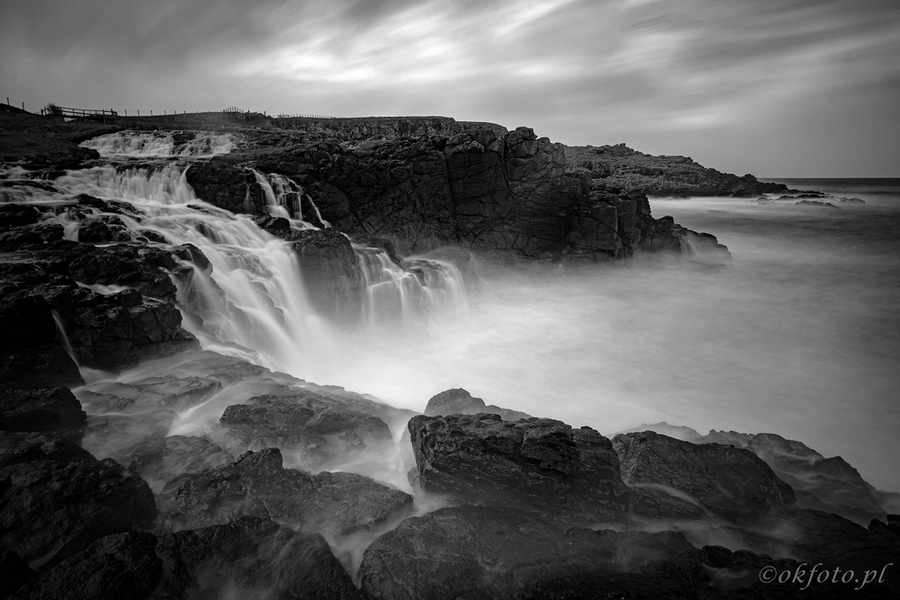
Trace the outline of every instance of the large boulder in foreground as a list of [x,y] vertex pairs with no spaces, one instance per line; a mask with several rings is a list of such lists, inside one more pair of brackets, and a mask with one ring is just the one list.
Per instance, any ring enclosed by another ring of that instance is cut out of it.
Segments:
[[152,493],[145,482],[112,460],[98,461],[90,454],[71,442],[37,433],[0,433],[0,542],[35,567],[51,565],[84,548],[98,538],[114,533],[149,527],[157,515]]
[[432,397],[428,402],[424,411],[425,416],[442,416],[454,414],[464,414],[471,415],[485,413],[496,414],[506,421],[514,421],[533,417],[525,413],[492,405],[486,405],[483,399],[474,397],[465,389],[457,388],[447,390]]
[[450,495],[465,502],[521,508],[544,514],[547,518],[573,522],[599,521],[618,518],[628,507],[629,491],[620,478],[618,459],[609,440],[590,428],[575,429],[559,421],[533,418],[514,422],[503,421],[498,414],[433,416],[416,416],[409,421],[408,427],[417,465],[412,478],[424,491]]
[[267,520],[245,517],[228,524],[157,537],[149,533],[128,532],[104,537],[19,590],[15,598],[28,599],[66,598],[73,600],[100,600],[186,598],[276,598],[283,599],[320,598],[354,600],[362,597],[322,537],[298,533]]
[[795,499],[793,490],[776,476],[770,467],[750,451],[716,444],[694,444],[648,431],[638,433],[618,434],[612,442],[619,459],[623,479],[630,487],[657,488],[662,486],[690,496],[703,506],[728,519],[739,520],[777,512],[792,505]]
[[360,569],[362,589],[369,597],[380,599],[509,598],[518,589],[531,584],[589,573],[640,573],[653,564],[697,551],[680,533],[615,532],[610,530],[560,529],[519,510],[468,506],[440,509],[425,516],[408,519],[376,540],[366,551]]
[[159,506],[165,525],[175,530],[188,529],[226,523],[238,516],[251,516],[270,519],[297,529],[324,534],[331,537],[377,528],[393,517],[399,516],[412,509],[412,496],[387,487],[361,475],[325,472],[315,475],[297,470],[283,468],[281,453],[275,447],[242,456],[237,462],[221,468],[197,474],[185,474],[169,482],[159,496]]

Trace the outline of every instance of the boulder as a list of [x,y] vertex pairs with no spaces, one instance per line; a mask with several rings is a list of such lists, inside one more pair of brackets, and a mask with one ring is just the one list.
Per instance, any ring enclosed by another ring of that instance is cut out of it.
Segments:
[[70,442],[38,433],[0,433],[0,510],[0,543],[15,552],[35,567],[41,568],[52,565],[82,549],[95,540],[108,534],[149,527],[157,514],[152,494],[147,484],[112,460],[98,461],[87,452]]
[[229,439],[234,440],[235,448],[242,451],[274,446],[290,452],[304,468],[319,469],[344,462],[355,455],[377,452],[394,446],[391,430],[378,415],[390,414],[389,407],[368,401],[328,396],[303,390],[299,390],[283,395],[262,395],[249,398],[246,404],[233,405],[226,408],[220,422]]
[[793,505],[795,499],[793,490],[776,476],[770,467],[750,451],[716,444],[694,444],[648,431],[638,433],[620,434],[614,437],[612,443],[618,456],[623,480],[631,487],[641,486],[645,489],[660,485],[685,494],[703,506],[728,519],[737,520],[754,518],[766,514],[776,513]]
[[517,411],[506,409],[493,405],[486,405],[483,399],[474,397],[466,390],[459,388],[444,391],[432,397],[428,402],[424,411],[425,416],[444,416],[454,414],[464,414],[471,415],[483,413],[498,414],[503,420],[510,421],[532,418],[531,415]]
[[237,462],[221,468],[177,477],[167,484],[159,496],[159,507],[165,525],[175,530],[188,529],[226,523],[240,515],[267,518],[290,527],[333,537],[376,528],[412,509],[412,499],[409,495],[387,487],[361,475],[324,472],[314,476],[299,470],[283,468],[281,453],[274,447],[245,454]]
[[575,429],[559,421],[533,418],[511,422],[501,420],[500,414],[477,415],[419,416],[410,419],[408,427],[416,461],[416,468],[411,479],[426,492],[446,494],[465,502],[521,508],[544,515],[547,519],[571,522],[593,522],[617,519],[625,512],[629,503],[629,493],[620,476],[618,460],[609,440],[590,428]]
[[74,441],[80,439],[86,420],[86,415],[79,402],[69,389],[61,387],[15,390],[0,390],[0,431],[17,431],[52,432],[62,437],[69,437]]
[[362,271],[349,239],[344,235],[332,229],[298,230],[292,232],[285,237],[299,261],[300,270],[307,294],[315,309],[324,315],[333,319],[357,319],[360,314],[364,284]]

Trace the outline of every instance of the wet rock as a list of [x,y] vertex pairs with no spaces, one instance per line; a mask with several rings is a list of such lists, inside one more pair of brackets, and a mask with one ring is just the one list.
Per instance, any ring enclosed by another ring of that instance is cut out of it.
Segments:
[[5,204],[0,207],[0,227],[6,228],[13,227],[17,227],[36,223],[40,217],[41,213],[36,207],[17,204]]
[[40,579],[19,590],[15,598],[29,599],[64,598],[75,600],[96,600],[192,598],[314,598],[359,599],[361,595],[320,536],[300,534],[266,520],[245,517],[228,524],[157,537],[151,534],[131,532],[107,536],[43,574]]
[[240,451],[258,449],[269,446],[276,446],[297,455],[299,463],[310,469],[324,468],[364,452],[376,452],[394,444],[391,430],[378,414],[386,415],[391,413],[388,407],[369,401],[327,396],[307,391],[297,391],[287,395],[263,395],[250,398],[246,404],[233,405],[226,408],[220,420],[221,425]]
[[440,509],[425,516],[408,519],[376,540],[366,551],[360,569],[360,577],[363,591],[373,598],[406,598],[429,599],[454,598],[509,598],[517,590],[540,582],[600,573],[638,573],[653,563],[696,552],[680,533],[665,532],[656,534],[637,532],[618,533],[608,530],[560,529],[517,510],[482,507],[456,507]]
[[424,412],[425,416],[444,416],[454,414],[464,414],[471,415],[483,413],[498,414],[503,420],[510,421],[532,418],[531,415],[517,411],[506,409],[493,405],[486,405],[483,399],[474,397],[466,390],[459,388],[444,391],[432,397],[428,402]]
[[114,455],[113,458],[127,469],[141,476],[155,492],[161,491],[165,483],[182,474],[198,473],[223,467],[233,462],[233,457],[228,453],[204,438],[180,436],[171,436],[152,440],[132,446]]
[[559,421],[533,418],[514,422],[502,421],[498,414],[433,416],[418,416],[411,419],[408,426],[416,462],[415,481],[424,491],[450,495],[466,502],[521,508],[534,511],[554,520],[592,522],[618,518],[626,509],[629,502],[629,491],[620,478],[618,459],[610,441],[588,427],[575,429]]
[[19,431],[48,432],[77,441],[81,436],[86,419],[86,415],[79,402],[69,389],[60,387],[38,389],[0,390],[0,431]]
[[36,433],[0,433],[0,509],[0,542],[37,568],[52,565],[82,549],[95,540],[108,534],[149,527],[156,515],[156,509],[151,491],[143,481],[111,460],[98,461],[88,453],[70,442]]
[[310,300],[315,308],[323,314],[332,318],[355,319],[360,315],[364,283],[362,271],[349,239],[333,229],[301,230],[291,232],[286,238],[299,260],[301,274]]
[[647,431],[640,433],[619,434],[612,439],[621,467],[622,478],[629,486],[640,485],[664,486],[688,495],[704,506],[728,519],[750,518],[784,509],[794,503],[794,491],[773,473],[772,469],[750,451],[713,444],[694,444]]
[[337,536],[374,528],[412,508],[412,499],[409,495],[389,488],[363,476],[346,473],[323,473],[312,475],[302,471],[283,468],[281,453],[274,447],[254,453],[247,453],[231,465],[201,473],[181,475],[168,483],[160,494],[159,505],[165,524],[175,530],[225,523],[239,516],[268,518],[297,529]]
[[84,383],[77,365],[63,348],[54,343],[37,346],[11,348],[0,350],[0,390],[11,388],[38,388],[62,386],[72,388]]

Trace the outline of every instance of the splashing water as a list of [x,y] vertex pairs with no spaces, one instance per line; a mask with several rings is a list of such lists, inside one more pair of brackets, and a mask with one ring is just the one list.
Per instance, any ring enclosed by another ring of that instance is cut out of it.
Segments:
[[83,142],[80,146],[96,150],[104,158],[170,158],[174,157],[191,158],[206,158],[229,153],[234,147],[233,137],[229,134],[204,133],[196,132],[188,141],[176,141],[174,133],[160,131],[146,132],[122,131],[118,133],[103,135]]

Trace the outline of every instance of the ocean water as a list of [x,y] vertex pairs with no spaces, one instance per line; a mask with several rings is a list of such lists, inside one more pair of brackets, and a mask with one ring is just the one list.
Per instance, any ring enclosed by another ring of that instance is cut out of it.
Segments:
[[900,449],[900,180],[782,180],[790,186],[863,199],[863,205],[834,202],[839,208],[795,205],[793,201],[760,202],[731,198],[650,199],[654,216],[672,215],[681,225],[716,235],[733,252],[733,267],[724,271],[708,271],[672,260],[635,260],[625,265],[480,265],[482,284],[466,315],[432,316],[427,332],[384,331],[373,337],[359,336],[330,381],[420,411],[430,396],[450,387],[463,387],[487,402],[598,429],[605,434],[660,421],[693,427],[702,433],[712,429],[775,433],[803,442],[826,456],[842,455],[879,489],[900,492],[900,472],[894,463]]

